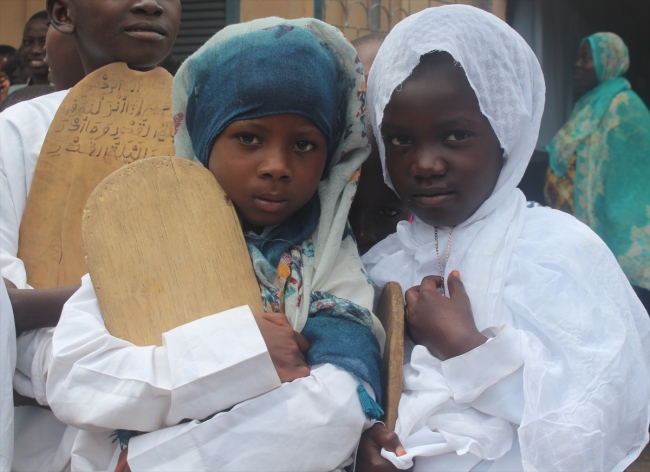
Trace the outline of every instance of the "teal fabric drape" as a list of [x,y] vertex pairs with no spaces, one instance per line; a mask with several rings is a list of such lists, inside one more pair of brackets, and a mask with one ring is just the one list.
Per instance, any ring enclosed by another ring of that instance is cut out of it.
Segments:
[[636,93],[631,90],[629,82],[622,77],[629,65],[628,50],[621,38],[612,33],[597,33],[582,40],[590,43],[599,84],[587,93],[577,102],[569,119],[547,147],[552,171],[560,176],[564,176],[575,158],[574,199],[575,216],[588,225],[607,243],[633,285],[650,289],[650,112]]

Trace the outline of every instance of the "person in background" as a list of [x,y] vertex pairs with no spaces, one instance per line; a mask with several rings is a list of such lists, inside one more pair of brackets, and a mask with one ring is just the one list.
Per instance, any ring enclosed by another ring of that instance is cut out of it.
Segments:
[[548,205],[571,214],[591,227],[609,246],[647,310],[650,310],[650,115],[647,107],[623,77],[629,66],[628,48],[620,37],[613,33],[604,32],[594,34],[582,40],[575,68],[575,84],[585,92],[576,104],[568,121],[559,131],[547,147],[550,162],[544,196]]
[[9,79],[11,85],[15,85],[26,84],[28,79],[27,72],[23,64],[22,57],[22,45],[16,51],[15,55],[10,59],[9,58],[3,70]]
[[12,83],[9,93],[13,93],[14,91],[26,86],[35,85],[49,85],[50,83],[48,78],[49,68],[45,60],[45,43],[49,20],[48,19],[47,12],[43,10],[34,14],[27,22],[24,29],[23,38],[20,50],[21,60],[28,78],[25,84],[17,84]]
[[46,55],[45,60],[49,67],[48,79],[51,84],[26,87],[15,91],[0,104],[0,112],[15,104],[58,91],[68,90],[78,83],[85,75],[83,65],[76,46],[73,36],[64,34],[57,30],[49,23],[46,39]]
[[[410,213],[392,189],[385,184],[376,141],[374,137],[372,128],[368,121],[366,131],[371,147],[371,152],[367,160],[363,163],[356,196],[350,209],[349,220],[356,239],[360,254],[363,255],[377,243],[396,231],[398,222],[409,219]],[[377,53],[386,36],[386,33],[372,33],[352,41],[363,66],[366,82],[372,64]]]
[[0,45],[0,104],[5,99],[8,94],[9,88],[11,84],[10,78],[6,72],[6,67],[9,61],[13,59],[16,53],[16,49],[9,45]]
[[12,59],[15,55],[17,51],[13,46],[3,44],[1,45],[0,46],[0,61],[1,61],[6,58],[8,60]]

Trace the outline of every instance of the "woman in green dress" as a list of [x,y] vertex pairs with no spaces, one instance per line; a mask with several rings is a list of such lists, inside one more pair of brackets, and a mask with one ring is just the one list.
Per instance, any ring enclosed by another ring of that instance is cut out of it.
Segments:
[[629,67],[628,49],[620,37],[613,33],[605,32],[594,34],[582,40],[575,68],[575,81],[577,86],[586,91],[576,104],[569,119],[546,148],[549,153],[550,162],[545,189],[547,205],[572,214],[589,226],[607,243],[647,309],[650,304],[650,111],[622,76]]

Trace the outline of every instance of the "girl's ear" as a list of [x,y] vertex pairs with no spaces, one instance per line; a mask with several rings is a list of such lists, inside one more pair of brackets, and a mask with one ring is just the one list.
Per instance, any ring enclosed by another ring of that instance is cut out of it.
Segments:
[[71,10],[74,8],[69,0],[47,0],[47,12],[50,18],[50,20],[55,29],[64,34],[72,34],[76,30],[72,19]]

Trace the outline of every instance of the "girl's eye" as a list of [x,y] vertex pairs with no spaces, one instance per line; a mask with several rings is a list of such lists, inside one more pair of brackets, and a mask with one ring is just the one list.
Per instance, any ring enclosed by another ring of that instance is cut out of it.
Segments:
[[302,152],[310,151],[311,150],[315,147],[313,143],[306,141],[297,141],[294,146],[294,150]]
[[411,139],[406,137],[406,136],[399,135],[390,138],[390,144],[398,146],[407,146],[413,143]]
[[470,135],[466,132],[460,131],[456,131],[458,132],[454,132],[447,136],[448,137],[444,140],[447,141],[451,141],[458,142],[466,140]]
[[255,135],[249,134],[244,134],[237,136],[237,138],[242,144],[247,145],[256,145],[260,144],[260,140]]

